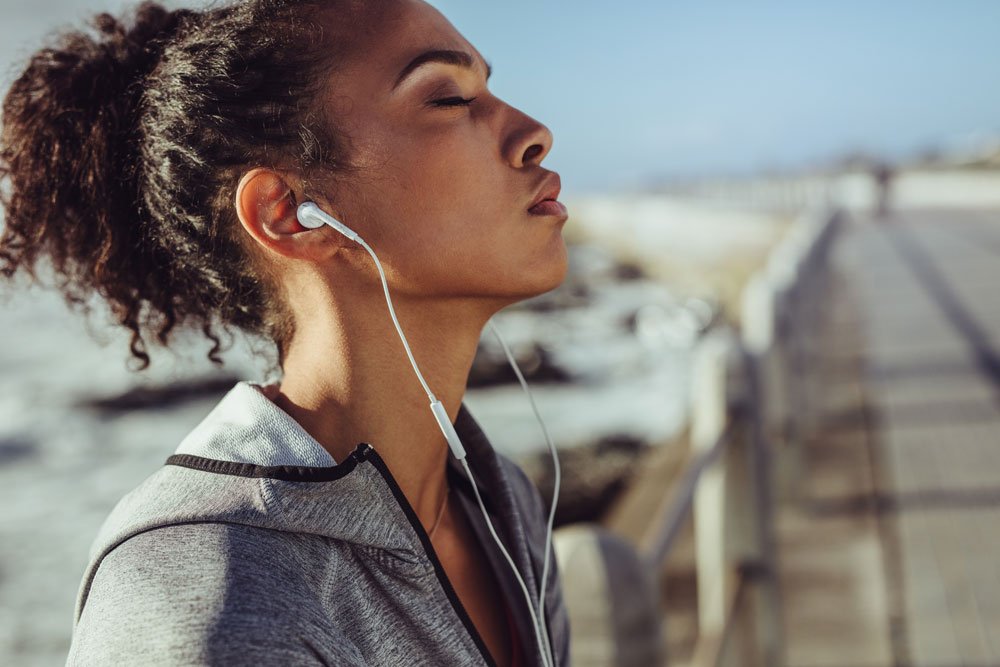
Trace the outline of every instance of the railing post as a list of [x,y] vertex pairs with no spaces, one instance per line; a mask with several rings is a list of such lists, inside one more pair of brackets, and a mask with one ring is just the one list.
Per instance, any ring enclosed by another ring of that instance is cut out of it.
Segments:
[[752,534],[752,550],[744,554],[754,576],[748,603],[754,619],[755,644],[762,663],[768,667],[781,667],[784,663],[784,639],[778,571],[777,543],[775,533],[775,502],[772,449],[763,429],[763,418],[766,397],[763,392],[758,357],[745,346],[741,346],[746,390],[749,428],[746,433],[748,472],[751,487],[748,492],[748,504],[756,509]]
[[706,336],[695,350],[691,441],[692,452],[706,462],[693,498],[699,610],[699,632],[706,646],[716,645],[718,652],[715,664],[743,667],[774,667],[758,636],[760,623],[754,603],[762,550],[759,534],[770,516],[759,502],[759,483],[753,436],[753,423],[747,408],[750,403],[745,365],[739,340],[731,330],[719,328]]
[[742,343],[747,379],[747,393],[752,426],[750,433],[755,499],[759,521],[756,532],[759,581],[751,601],[757,621],[756,638],[767,665],[783,665],[784,649],[774,518],[776,497],[786,497],[794,492],[801,469],[801,459],[793,431],[789,355],[781,346],[789,332],[783,330],[781,307],[776,303],[789,296],[779,292],[767,274],[762,272],[754,276],[743,292],[742,313]]
[[[728,561],[726,472],[724,456],[719,458],[703,470],[694,494],[693,511],[697,575],[699,636],[722,636],[726,630],[727,602],[731,597],[733,581]],[[725,431],[728,419],[728,399],[726,382],[731,345],[731,339],[727,332],[713,331],[706,335],[695,348],[692,370],[692,403],[691,440],[692,453],[709,457]]]

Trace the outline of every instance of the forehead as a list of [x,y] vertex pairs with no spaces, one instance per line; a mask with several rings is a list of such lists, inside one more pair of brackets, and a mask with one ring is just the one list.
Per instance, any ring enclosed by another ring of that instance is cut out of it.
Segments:
[[343,13],[335,12],[330,19],[335,25],[334,33],[341,44],[341,65],[338,69],[349,78],[352,85],[356,84],[374,95],[378,91],[388,93],[402,69],[415,57],[431,49],[453,49],[469,53],[479,62],[483,57],[437,9],[422,0],[377,0],[373,2],[359,3],[351,12],[350,20]]

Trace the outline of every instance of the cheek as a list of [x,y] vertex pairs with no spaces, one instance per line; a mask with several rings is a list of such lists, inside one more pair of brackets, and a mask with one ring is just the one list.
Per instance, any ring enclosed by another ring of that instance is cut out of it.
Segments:
[[395,236],[405,235],[404,245],[409,246],[411,255],[424,258],[428,262],[456,261],[473,262],[488,261],[490,252],[512,228],[515,221],[513,207],[507,204],[508,197],[498,189],[499,178],[484,164],[472,165],[461,160],[453,162],[428,156],[418,164],[412,164],[406,178],[394,184],[387,184],[384,196],[378,198],[379,216],[385,223],[382,227]]
[[394,143],[392,159],[395,163],[396,173],[406,176],[400,179],[410,193],[422,199],[430,197],[439,208],[457,206],[479,196],[492,196],[500,183],[498,177],[503,165],[492,147],[495,141],[486,128],[473,126],[469,119],[455,118],[448,121],[439,122],[429,127],[417,128]]
[[460,205],[449,209],[416,212],[405,221],[397,220],[401,232],[393,234],[391,243],[393,264],[403,288],[414,294],[431,295],[468,295],[489,293],[500,282],[504,282],[518,244],[511,234],[504,232],[503,222],[495,219],[495,212],[482,205],[467,207]]
[[393,139],[393,150],[385,153],[376,179],[368,182],[364,194],[365,215],[371,218],[372,239],[366,238],[378,254],[388,275],[395,274],[393,289],[414,294],[485,293],[510,281],[511,266],[529,259],[538,240],[525,230],[525,213],[518,211],[519,201],[503,188],[511,181],[504,173],[505,167],[484,144],[483,137],[463,136],[460,128],[445,126],[433,132],[412,134]]

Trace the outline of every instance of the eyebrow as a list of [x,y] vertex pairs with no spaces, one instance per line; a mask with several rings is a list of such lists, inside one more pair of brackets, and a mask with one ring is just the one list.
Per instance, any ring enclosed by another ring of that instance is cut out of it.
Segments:
[[[457,50],[441,49],[435,49],[423,53],[417,56],[405,66],[398,76],[392,87],[393,91],[416,69],[426,64],[434,62],[448,64],[473,69],[477,60],[467,52]],[[486,76],[487,82],[492,74],[492,66],[487,60],[483,59],[483,63],[487,72]]]

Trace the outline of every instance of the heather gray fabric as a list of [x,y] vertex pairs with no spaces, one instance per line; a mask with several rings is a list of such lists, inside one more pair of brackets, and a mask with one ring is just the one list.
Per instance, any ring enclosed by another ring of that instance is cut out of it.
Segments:
[[[494,665],[491,655],[451,587],[423,529],[378,452],[378,444],[362,443],[340,464],[272,400],[277,386],[240,380],[158,469],[119,501],[98,532],[78,592],[68,665]],[[547,518],[538,489],[514,462],[494,449],[463,402],[455,424],[495,528],[530,588],[538,593]],[[505,602],[515,610],[519,636],[530,665],[542,665],[523,594],[487,528],[464,469],[449,452],[448,475],[461,509],[467,513],[501,583]],[[545,607],[550,640],[559,665],[569,665],[569,626],[554,553],[550,557]]]

